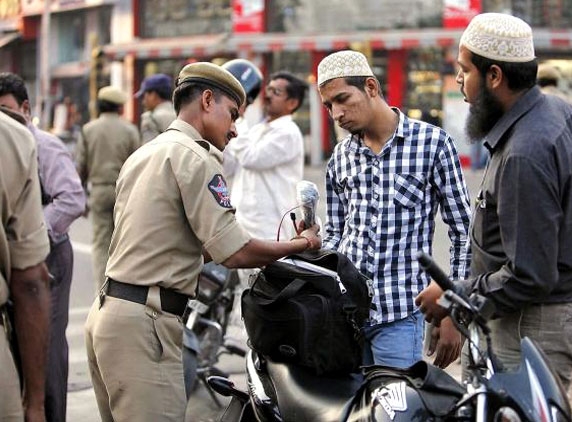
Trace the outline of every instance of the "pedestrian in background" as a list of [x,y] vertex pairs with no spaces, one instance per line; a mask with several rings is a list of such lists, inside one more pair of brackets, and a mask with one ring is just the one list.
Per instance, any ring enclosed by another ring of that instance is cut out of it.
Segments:
[[[49,277],[44,261],[49,252],[49,242],[42,211],[35,142],[29,130],[0,111],[0,114],[0,243],[0,422],[24,421],[29,422],[45,422],[45,374],[48,351],[49,319]],[[22,374],[21,384],[10,341],[15,342],[19,351],[18,358]],[[8,316],[8,299],[12,301],[13,327]]]
[[92,254],[94,277],[96,284],[96,290],[100,289],[104,282],[108,251],[113,231],[113,209],[115,201],[115,185],[121,168],[126,159],[140,146],[140,137],[136,126],[121,117],[123,106],[127,99],[126,94],[114,87],[108,86],[100,89],[97,98],[97,106],[100,114],[98,118],[84,125],[81,138],[78,143],[77,150],[76,165],[83,184],[89,193],[88,206],[92,221],[93,236],[92,243],[93,247]]
[[[496,306],[496,318],[489,322],[493,348],[506,369],[515,369],[520,363],[520,341],[525,336],[537,342],[566,387],[570,385],[572,373],[572,248],[572,106],[556,96],[543,94],[536,84],[537,67],[531,27],[525,22],[508,14],[486,13],[474,17],[462,35],[459,48],[457,81],[470,107],[466,132],[471,140],[483,139],[492,154],[477,197],[470,236],[473,255],[470,277],[460,282],[468,293],[476,292],[484,296]],[[443,292],[433,283],[416,299],[429,320],[440,321],[444,311],[435,301]]]
[[136,92],[135,97],[140,100],[145,110],[141,116],[140,129],[143,143],[149,142],[161,133],[163,133],[176,118],[176,114],[171,101],[172,91],[172,79],[168,76],[164,74],[155,74],[144,79],[138,92]]
[[537,83],[543,93],[557,96],[568,102],[572,102],[570,97],[559,88],[559,82],[561,78],[561,74],[559,70],[554,66],[547,63],[543,63],[538,66],[537,77]]
[[[264,120],[230,142],[227,148],[229,155],[233,156],[237,164],[231,196],[233,204],[236,208],[236,218],[251,236],[267,239],[276,239],[282,217],[291,209],[297,205],[296,192],[296,184],[303,179],[304,153],[304,144],[302,134],[292,115],[302,106],[307,88],[306,82],[287,71],[281,71],[271,75],[263,93],[263,106]],[[288,239],[294,235],[290,222],[282,226],[280,233],[281,239]]]
[[[249,122],[245,116],[246,110],[254,103],[258,96],[262,87],[263,81],[263,75],[259,68],[250,61],[242,59],[233,59],[223,64],[222,67],[230,72],[241,83],[246,94],[246,100],[239,110],[239,117],[235,123],[236,129],[238,136],[245,135],[250,128]],[[238,164],[234,156],[230,153],[227,147],[223,152],[223,172],[227,185],[231,190]]]
[[[455,278],[466,277],[469,271],[470,255],[467,242],[470,214],[469,197],[453,139],[441,128],[408,117],[398,109],[390,107],[383,98],[380,86],[363,54],[353,51],[341,51],[325,57],[318,66],[318,85],[323,104],[340,127],[351,133],[337,145],[327,166],[326,178],[327,208],[324,242],[324,248],[336,250],[348,256],[360,271],[373,280],[375,291],[373,299],[376,309],[370,312],[370,319],[364,329],[365,345],[364,364],[379,364],[401,368],[409,367],[422,358],[423,344],[423,317],[414,303],[414,298],[429,282],[429,277],[420,268],[415,258],[419,251],[431,252],[435,226],[435,214],[440,207],[443,220],[449,227],[451,276]],[[446,324],[433,328],[428,353],[436,355],[434,363],[445,368],[459,356],[462,339],[450,320]]]
[[185,66],[180,72],[174,94],[174,105],[178,117],[165,132],[136,151],[124,164],[117,185],[117,200],[114,214],[116,223],[106,272],[107,284],[91,308],[86,325],[86,344],[91,375],[102,421],[177,422],[184,420],[186,404],[182,359],[183,315],[189,298],[196,294],[198,276],[205,261],[212,260],[229,268],[262,266],[286,255],[321,247],[316,225],[288,242],[273,242],[251,238],[236,220],[222,172],[222,152],[229,140],[236,136],[235,122],[246,96],[241,84],[227,71],[212,63],[198,62]]
[[45,408],[47,421],[66,421],[66,406],[68,371],[68,345],[66,337],[66,329],[68,324],[70,291],[73,271],[73,251],[68,234],[69,229],[74,220],[83,214],[85,207],[85,195],[71,155],[61,140],[53,135],[38,129],[31,123],[30,104],[27,90],[21,77],[12,73],[0,73],[0,105],[21,113],[36,142],[43,212],[50,242],[50,252],[46,260],[51,277],[50,289],[51,301],[50,334],[46,380],[46,391]]
[[[304,153],[304,146],[302,133],[293,119],[293,114],[302,105],[307,87],[305,82],[289,72],[281,71],[271,75],[263,93],[263,121],[255,125],[231,141],[225,151],[227,156],[235,162],[233,186],[231,193],[232,204],[236,209],[236,218],[251,236],[268,240],[276,239],[278,234],[281,239],[288,239],[295,235],[289,218],[283,219],[284,215],[297,206],[296,185],[303,179]],[[237,323],[230,326],[225,341],[231,345],[245,347],[247,336],[242,320],[233,319]],[[250,276],[259,270],[253,269],[239,269],[240,291],[247,287]],[[240,301],[235,300],[236,312],[240,312]]]

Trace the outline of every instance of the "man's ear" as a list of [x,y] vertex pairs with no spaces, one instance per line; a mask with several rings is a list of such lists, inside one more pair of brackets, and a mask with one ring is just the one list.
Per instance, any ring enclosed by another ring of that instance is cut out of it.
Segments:
[[31,116],[31,109],[30,105],[29,100],[24,100],[21,107],[22,107],[23,114],[28,117]]
[[368,77],[365,82],[364,89],[367,94],[372,97],[376,97],[381,93],[379,92],[380,88],[378,82],[372,77]]
[[299,104],[299,100],[295,98],[288,98],[286,101],[289,113],[290,114],[291,114],[298,108]]
[[209,111],[212,107],[215,100],[213,91],[209,89],[206,89],[202,92],[201,97],[201,104],[202,108],[206,111]]
[[486,78],[486,82],[488,86],[492,89],[497,88],[503,83],[504,79],[504,74],[502,70],[499,66],[495,64],[496,65],[491,65],[487,71]]

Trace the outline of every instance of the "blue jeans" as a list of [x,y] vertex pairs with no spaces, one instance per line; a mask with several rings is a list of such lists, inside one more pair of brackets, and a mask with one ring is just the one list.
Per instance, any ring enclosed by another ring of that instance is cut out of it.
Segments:
[[384,323],[366,327],[364,329],[365,343],[364,348],[363,365],[369,365],[375,364],[399,368],[407,368],[422,359],[423,340],[424,332],[424,320],[420,311],[417,311],[403,319],[388,323]]

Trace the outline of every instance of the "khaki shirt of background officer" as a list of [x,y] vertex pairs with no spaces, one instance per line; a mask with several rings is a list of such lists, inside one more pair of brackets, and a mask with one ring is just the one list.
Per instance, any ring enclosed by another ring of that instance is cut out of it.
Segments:
[[139,134],[136,126],[121,117],[123,106],[127,99],[126,95],[115,87],[108,86],[100,89],[98,93],[98,108],[101,114],[97,119],[86,124],[82,130],[82,136],[77,146],[77,164],[78,172],[84,185],[89,184],[89,197],[88,204],[92,222],[93,237],[92,241],[93,249],[92,257],[94,276],[97,291],[104,284],[104,274],[108,256],[108,251],[113,230],[113,209],[115,201],[115,186],[121,167],[125,161],[141,144]]
[[148,142],[166,130],[169,126],[177,117],[171,101],[172,91],[172,80],[168,75],[162,74],[155,74],[144,79],[139,90],[134,96],[141,100],[142,105],[146,111],[141,116],[141,136],[144,143]]
[[47,270],[43,262],[49,251],[49,242],[42,212],[35,142],[28,129],[0,112],[0,214],[2,221],[0,228],[0,309],[4,306],[10,296],[14,307],[14,327],[17,335],[24,380],[24,396],[20,397],[20,383],[4,330],[0,336],[0,366],[2,373],[0,380],[0,421],[15,421],[24,420],[24,413],[27,421],[44,421],[44,398],[45,370],[49,317],[49,295]]
[[124,165],[117,184],[117,200],[114,214],[115,226],[106,273],[112,285],[121,285],[133,291],[139,286],[149,286],[144,305],[108,294],[102,302],[96,300],[90,312],[86,326],[86,340],[90,370],[101,416],[104,422],[124,420],[151,421],[183,421],[186,406],[181,355],[183,325],[180,316],[163,310],[158,301],[159,290],[178,293],[185,299],[195,295],[198,276],[204,261],[203,255],[230,268],[261,266],[289,254],[320,247],[317,225],[289,242],[277,242],[252,239],[236,221],[222,172],[222,151],[230,140],[236,136],[235,121],[246,96],[240,83],[227,71],[211,63],[194,63],[182,69],[174,96],[178,118],[167,131],[135,152]]

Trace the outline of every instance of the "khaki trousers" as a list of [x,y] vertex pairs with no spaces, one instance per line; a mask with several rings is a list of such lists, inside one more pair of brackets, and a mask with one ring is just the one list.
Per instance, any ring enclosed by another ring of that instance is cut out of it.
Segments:
[[159,289],[153,286],[148,293],[147,306],[107,296],[101,309],[97,297],[91,309],[86,324],[86,343],[89,369],[102,422],[125,422],[129,421],[148,422],[183,422],[185,417],[186,402],[181,351],[182,346],[183,326],[180,318],[160,311]]
[[89,201],[90,214],[92,221],[93,238],[92,241],[92,255],[93,267],[96,292],[100,290],[104,283],[105,279],[105,273],[109,250],[114,227],[113,218],[113,213],[115,198],[115,189],[114,185],[97,185],[92,187],[90,194]]
[[4,327],[0,325],[0,422],[23,422],[24,419],[23,414],[22,400],[20,392],[20,387],[19,378],[4,330]]
[[[537,342],[547,357],[568,392],[569,401],[572,397],[569,389],[572,379],[572,302],[562,304],[544,304],[528,306],[521,310],[489,322],[489,326],[494,350],[506,369],[514,369],[520,365],[520,340],[525,336]],[[468,360],[467,341],[464,348],[462,357],[463,367],[463,378],[466,379],[466,364]]]

